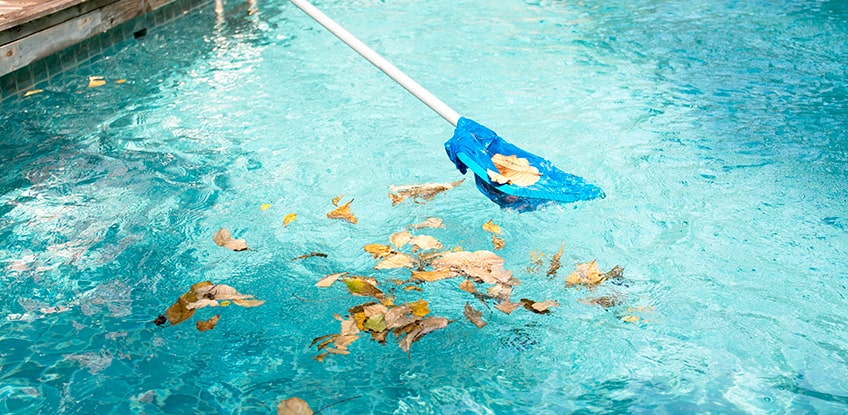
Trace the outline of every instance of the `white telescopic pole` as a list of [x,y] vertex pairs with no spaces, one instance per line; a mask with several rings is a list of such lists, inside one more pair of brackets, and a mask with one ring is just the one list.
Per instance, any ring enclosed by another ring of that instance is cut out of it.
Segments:
[[354,50],[432,109],[455,127],[459,119],[459,114],[396,67],[361,41],[306,0],[289,0],[294,4],[319,23]]

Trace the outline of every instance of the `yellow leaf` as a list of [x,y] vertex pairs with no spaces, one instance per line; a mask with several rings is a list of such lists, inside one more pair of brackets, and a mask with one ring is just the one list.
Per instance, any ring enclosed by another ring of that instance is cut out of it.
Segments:
[[338,204],[343,196],[345,195],[343,194],[337,196],[332,199],[332,203],[334,206],[338,206]]
[[[277,415],[313,415],[314,413],[307,403],[301,399],[296,397],[292,397],[280,402],[277,407]],[[319,361],[324,359],[322,357]]]
[[220,306],[225,307],[231,305],[231,301],[221,301],[219,304]]
[[197,330],[201,332],[213,329],[219,320],[221,315],[216,315],[205,321],[200,321],[196,322],[196,326]]
[[98,87],[106,84],[106,82],[102,76],[89,76],[89,82],[88,86],[89,88]]
[[325,276],[318,281],[315,285],[319,287],[325,288],[331,286],[338,278],[343,276],[347,274],[347,272],[341,272],[343,273],[330,274]]
[[523,187],[529,186],[537,182],[541,176],[537,168],[530,165],[528,160],[524,158],[520,158],[514,155],[507,156],[500,154],[496,154],[492,156],[492,161],[498,170],[497,174],[489,170],[488,172],[491,180],[501,184],[508,183]]
[[465,180],[460,180],[449,183],[435,183],[416,185],[393,186],[389,186],[390,190],[389,197],[392,200],[392,204],[395,205],[409,198],[417,202],[421,199],[425,201],[432,200],[437,194],[451,189],[460,185]]
[[359,296],[371,296],[377,298],[381,298],[385,295],[376,287],[376,283],[373,279],[355,276],[354,277],[344,278],[343,281],[348,288],[351,294]]
[[290,213],[286,215],[285,215],[283,220],[283,224],[284,226],[288,226],[289,224],[295,220],[296,220],[297,216],[295,213]]
[[241,251],[248,250],[248,247],[243,239],[234,239],[231,234],[230,231],[224,228],[220,228],[213,236],[213,241],[219,246],[224,247],[230,249],[234,251]]
[[232,302],[237,305],[244,307],[254,307],[258,306],[263,305],[265,301],[264,300],[252,299],[233,299]]
[[352,203],[353,199],[343,205],[339,206],[334,210],[328,213],[327,212],[327,217],[333,219],[340,219],[345,220],[353,224],[357,224],[357,219],[355,215],[353,215],[350,209],[350,204]]
[[41,93],[45,90],[41,89],[34,89],[25,92],[24,97],[28,97],[37,94]]
[[126,79],[119,79],[115,81],[115,83],[122,84],[127,82]]
[[640,318],[639,316],[634,316],[630,315],[632,316],[626,316],[622,317],[622,321],[630,323],[635,323],[639,322]]
[[606,279],[606,275],[599,271],[596,261],[592,260],[592,262],[577,264],[577,269],[566,278],[566,286],[581,285],[585,285],[591,287],[598,285]]
[[381,258],[395,251],[389,246],[382,244],[367,244],[362,248],[367,252],[372,255],[372,257],[376,259]]
[[482,225],[482,229],[483,229],[488,232],[495,234],[499,234],[502,232],[501,228],[490,219],[490,220]]
[[420,317],[422,317],[428,314],[430,310],[429,310],[427,301],[420,299],[415,302],[404,304],[409,307],[413,315]]
[[265,203],[267,204],[261,204],[260,206],[260,210],[263,211],[264,211],[271,207],[273,205]]
[[500,250],[504,248],[505,246],[505,241],[501,238],[493,234],[492,237],[493,249],[496,250]]

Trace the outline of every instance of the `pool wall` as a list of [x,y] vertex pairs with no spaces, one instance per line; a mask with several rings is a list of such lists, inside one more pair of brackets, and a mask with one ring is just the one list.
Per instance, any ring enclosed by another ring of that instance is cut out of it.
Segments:
[[194,8],[210,3],[202,0],[57,0],[52,2],[28,1],[20,3],[17,10],[0,2],[0,101],[23,94],[30,90],[48,88],[51,84],[51,79],[66,70],[71,69],[101,54],[104,49],[131,38],[145,34],[149,30],[174,19]]

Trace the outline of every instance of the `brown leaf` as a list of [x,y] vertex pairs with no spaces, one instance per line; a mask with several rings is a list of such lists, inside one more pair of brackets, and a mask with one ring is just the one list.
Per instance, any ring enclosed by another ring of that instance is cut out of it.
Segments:
[[546,300],[541,302],[537,302],[528,299],[522,298],[520,301],[526,309],[539,314],[546,314],[550,313],[549,307],[559,306],[559,303],[553,300]]
[[482,313],[474,308],[467,302],[464,308],[464,314],[473,324],[479,328],[483,328],[488,323],[482,320]]
[[395,205],[411,197],[415,202],[420,202],[419,198],[427,201],[431,200],[438,194],[458,186],[464,181],[464,179],[450,183],[442,183],[438,184],[434,183],[417,185],[393,186],[389,186],[390,190],[389,196],[393,205]]
[[490,220],[482,225],[482,229],[483,229],[488,232],[495,234],[500,234],[502,231],[499,225],[493,223],[493,222],[490,218]]
[[428,282],[432,282],[444,279],[455,277],[461,275],[449,269],[439,269],[441,270],[427,271],[412,271],[412,279],[417,280]]
[[537,182],[541,176],[537,168],[531,166],[528,160],[524,158],[520,158],[514,155],[507,156],[500,154],[496,154],[492,157],[492,161],[499,172],[487,171],[490,180],[501,184],[508,183],[524,187],[529,186]]
[[618,265],[615,266],[615,267],[605,274],[606,278],[610,280],[623,278],[623,273],[624,269]]
[[[184,294],[173,304],[167,309],[165,314],[170,324],[175,325],[181,323],[194,315],[195,311],[194,309],[190,309],[186,307],[191,301],[184,297],[188,294]],[[191,294],[192,298],[193,294]]]
[[216,315],[205,321],[197,321],[196,326],[197,330],[201,332],[213,329],[219,320],[221,315]]
[[599,306],[603,308],[608,308],[615,307],[621,304],[620,299],[616,296],[601,296],[603,297],[585,298],[578,299],[578,302],[589,305]]
[[509,314],[516,309],[522,306],[523,304],[519,302],[502,301],[495,306],[495,308],[507,314]]
[[412,237],[410,233],[406,231],[402,231],[392,234],[389,238],[389,242],[397,248],[399,249],[409,242]]
[[402,327],[415,322],[421,320],[422,316],[413,315],[413,311],[408,305],[400,305],[391,308],[384,314],[384,318],[387,330],[391,330],[400,327]]
[[350,204],[352,203],[353,199],[348,202],[338,207],[334,210],[328,213],[327,212],[327,217],[333,219],[340,219],[345,220],[353,224],[357,224],[357,219],[355,215],[354,216],[350,209]]
[[417,248],[423,250],[438,249],[442,249],[442,244],[437,240],[433,237],[428,235],[418,235],[411,238],[408,242],[413,245]]
[[423,320],[413,323],[413,327],[407,333],[399,342],[399,346],[406,352],[409,352],[411,345],[425,335],[436,330],[446,327],[449,323],[448,319],[441,317],[430,317]]
[[347,274],[347,272],[341,272],[343,273],[330,274],[325,276],[321,279],[315,284],[318,287],[325,288],[331,286],[338,278],[343,276]]
[[562,243],[561,247],[558,252],[554,256],[550,266],[546,274],[550,278],[555,277],[557,270],[561,267],[560,261],[564,248],[564,243]]
[[304,259],[312,257],[316,257],[327,258],[328,256],[327,254],[319,252],[311,252],[306,254],[298,256],[299,257],[292,258],[293,261],[296,260]]
[[460,282],[459,288],[462,290],[473,294],[478,292],[475,285],[474,284],[471,280],[467,279],[465,279],[461,284]]
[[375,265],[374,269],[393,269],[406,267],[407,268],[413,268],[416,263],[416,259],[404,253],[396,252],[392,252],[392,253],[383,258],[384,259]]
[[605,274],[601,273],[598,269],[597,262],[593,260],[590,262],[577,264],[577,269],[566,278],[566,287],[577,285],[585,285],[591,287],[599,285],[607,278]]
[[446,228],[441,218],[431,217],[422,222],[410,225],[411,228],[416,230],[426,228]]
[[220,228],[213,236],[213,241],[219,246],[236,251],[241,251],[248,250],[248,247],[243,239],[234,239],[231,234],[230,231],[224,228]]
[[313,415],[314,413],[307,403],[301,399],[296,397],[292,397],[281,401],[277,407],[277,415]]

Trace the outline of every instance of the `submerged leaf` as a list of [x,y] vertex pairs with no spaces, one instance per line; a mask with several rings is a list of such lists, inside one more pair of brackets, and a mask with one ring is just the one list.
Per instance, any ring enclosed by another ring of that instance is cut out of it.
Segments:
[[216,325],[220,318],[220,315],[216,315],[205,321],[197,321],[196,326],[197,330],[201,332],[213,329]]
[[37,94],[41,93],[45,90],[41,89],[32,89],[34,90],[29,90],[25,92],[24,97],[28,97]]
[[446,228],[441,218],[431,217],[422,222],[410,225],[411,228],[416,230],[426,228]]
[[91,88],[98,87],[106,84],[106,82],[103,76],[89,76],[89,82],[88,87]]
[[577,269],[566,278],[566,286],[581,285],[585,285],[591,287],[601,284],[606,279],[606,275],[599,271],[596,261],[592,260],[591,262],[577,264]]
[[546,274],[550,278],[555,277],[557,270],[561,267],[560,261],[564,248],[564,243],[562,243],[559,251],[555,254],[553,258],[550,266]]
[[219,246],[236,251],[241,251],[248,250],[248,247],[243,239],[234,239],[231,234],[230,231],[224,228],[220,228],[213,236],[213,241]]
[[327,254],[319,252],[310,252],[310,253],[302,255],[299,256],[292,259],[293,260],[297,260],[306,259],[312,257],[316,257],[327,258],[328,256]]
[[330,286],[339,278],[347,274],[347,272],[343,272],[341,273],[329,274],[320,279],[315,285],[319,287],[325,288]]
[[266,203],[260,205],[260,209],[261,211],[265,211],[273,205]]
[[468,319],[472,323],[479,328],[483,328],[487,323],[482,318],[482,313],[474,308],[467,302],[464,308],[464,314]]
[[589,305],[599,306],[603,308],[608,308],[615,307],[621,304],[620,299],[616,296],[601,296],[603,297],[588,298],[584,298],[578,299],[578,302]]
[[389,196],[393,205],[395,205],[409,198],[419,203],[419,198],[427,201],[431,200],[438,194],[458,186],[465,180],[461,180],[449,183],[433,183],[417,185],[389,186],[390,190]]
[[287,226],[297,218],[297,214],[293,213],[289,213],[284,216],[283,221],[283,227]]
[[277,415],[314,415],[313,411],[305,401],[297,397],[293,397],[281,401],[277,407]]
[[356,216],[352,213],[350,209],[350,204],[354,201],[352,199],[344,204],[339,206],[334,210],[328,213],[327,212],[327,217],[333,219],[340,219],[345,220],[353,224],[357,224],[358,221]]
[[540,179],[541,175],[536,167],[531,166],[528,160],[524,158],[520,158],[514,155],[507,156],[500,154],[496,154],[492,157],[492,161],[498,170],[497,174],[489,170],[490,179],[498,183],[510,183],[515,185],[524,187],[529,186],[535,183]]

